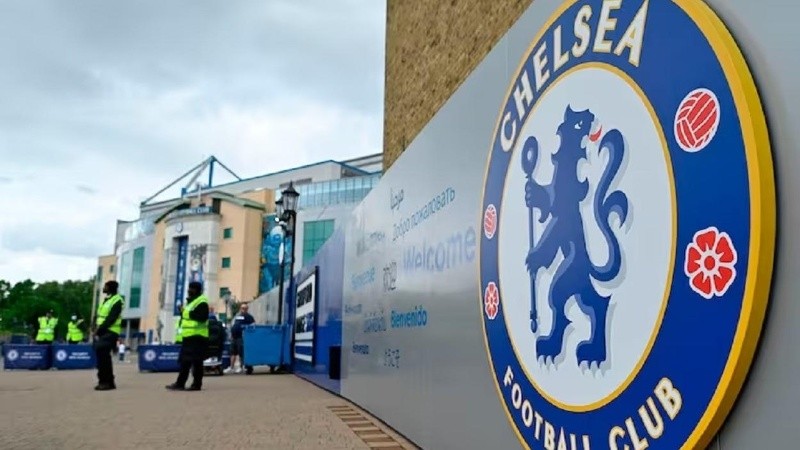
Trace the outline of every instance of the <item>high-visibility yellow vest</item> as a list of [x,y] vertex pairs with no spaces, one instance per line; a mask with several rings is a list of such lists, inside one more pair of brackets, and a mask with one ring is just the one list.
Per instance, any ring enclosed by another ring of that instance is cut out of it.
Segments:
[[58,320],[57,318],[52,317],[48,319],[46,316],[43,316],[38,319],[39,323],[39,328],[37,332],[36,340],[50,342],[54,341],[55,335],[55,330]]
[[175,325],[175,343],[181,343],[182,341],[182,331],[181,324],[182,318],[183,317],[179,316],[176,318]]
[[79,328],[78,323],[80,322],[74,322],[70,321],[68,324],[67,340],[73,342],[79,342],[83,341],[84,335],[83,331]]
[[[98,326],[102,325],[110,313],[113,306],[117,303],[122,303],[124,308],[124,305],[122,295],[116,294],[102,301],[98,307],[97,316],[97,324]],[[122,321],[122,314],[120,314],[116,321],[109,327],[109,331],[120,334],[122,329],[121,325]]]
[[181,334],[182,338],[196,336],[209,337],[207,318],[205,321],[195,321],[190,318],[190,313],[202,303],[208,303],[207,299],[205,295],[200,295],[185,307],[182,313],[182,319],[180,324],[181,328]]

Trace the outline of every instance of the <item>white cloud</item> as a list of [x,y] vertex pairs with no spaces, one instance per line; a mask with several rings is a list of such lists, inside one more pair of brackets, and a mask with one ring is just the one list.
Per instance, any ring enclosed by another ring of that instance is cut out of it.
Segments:
[[70,2],[52,1],[0,3],[0,58],[5,62],[0,81],[4,87],[0,115],[0,280],[89,278],[96,270],[96,255],[112,252],[116,219],[135,219],[140,202],[212,153],[243,178],[326,159],[341,159],[382,150],[383,66],[385,2],[376,0],[308,1],[276,0],[196,1],[116,3],[91,0]]

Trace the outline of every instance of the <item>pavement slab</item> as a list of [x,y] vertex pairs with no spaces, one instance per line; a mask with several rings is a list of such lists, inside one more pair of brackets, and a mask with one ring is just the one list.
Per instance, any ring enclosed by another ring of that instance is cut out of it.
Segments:
[[[175,373],[140,373],[135,363],[115,363],[117,391],[95,392],[95,371],[0,371],[0,448],[5,449],[174,449],[178,448],[229,449],[326,449],[417,448],[385,425],[351,403],[291,374],[271,374],[259,368],[250,376],[235,374],[205,377],[203,392],[170,392],[163,388],[177,377]],[[353,427],[356,416],[358,425],[365,424],[374,433],[360,434]]]

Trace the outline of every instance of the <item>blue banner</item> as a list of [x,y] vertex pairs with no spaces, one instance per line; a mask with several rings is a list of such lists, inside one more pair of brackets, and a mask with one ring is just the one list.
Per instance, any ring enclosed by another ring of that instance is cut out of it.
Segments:
[[178,254],[176,268],[176,279],[174,305],[174,309],[173,314],[176,316],[180,315],[180,305],[184,300],[184,293],[186,281],[186,268],[188,248],[188,236],[181,236],[178,240]]
[[60,370],[89,369],[96,367],[96,358],[94,350],[91,345],[61,345],[57,344],[52,346],[52,366]]
[[5,344],[3,349],[4,355],[4,369],[34,369],[43,370],[51,368],[50,353],[51,349],[49,345],[29,345]]
[[138,347],[139,371],[166,372],[175,372],[179,371],[179,357],[181,345],[142,345]]

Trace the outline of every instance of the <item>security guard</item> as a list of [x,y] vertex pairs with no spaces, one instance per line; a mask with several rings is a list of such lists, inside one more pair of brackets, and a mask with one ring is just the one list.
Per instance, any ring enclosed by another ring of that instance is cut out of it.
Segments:
[[[208,327],[209,307],[207,298],[202,293],[202,283],[194,281],[189,283],[188,290],[188,298],[181,314],[181,320],[180,324],[182,341],[179,359],[180,369],[176,382],[165,387],[169,390],[182,390],[197,391],[201,390],[204,369],[203,362],[206,358],[209,332]],[[184,387],[188,379],[190,370],[192,371],[193,383],[189,388]]]
[[177,344],[181,344],[182,342],[182,332],[181,325],[183,309],[184,309],[182,305],[181,305],[179,309],[181,315],[178,316],[175,321],[175,338],[174,342]]
[[49,310],[45,316],[38,317],[38,329],[36,337],[36,344],[49,345],[53,343],[55,336],[55,329],[58,322],[57,318],[53,317],[53,311]]
[[116,389],[114,378],[111,353],[115,346],[121,332],[121,315],[124,303],[122,296],[118,294],[118,283],[112,280],[105,283],[103,292],[107,297],[99,303],[96,318],[96,329],[94,333],[95,337],[93,345],[96,352],[98,384],[94,390],[103,391]]
[[81,327],[83,323],[83,319],[78,320],[77,315],[72,315],[71,320],[68,324],[67,337],[67,342],[70,344],[77,344],[81,343],[84,339],[84,333]]

